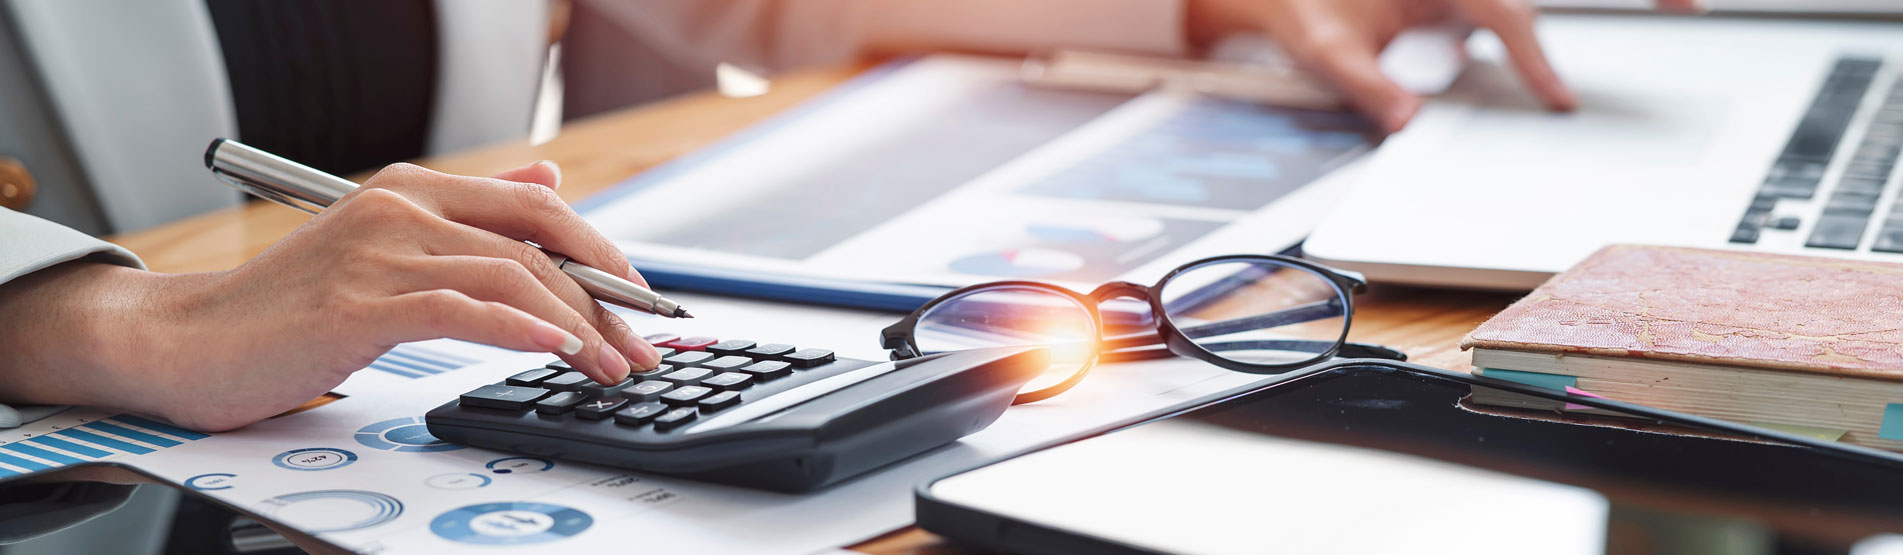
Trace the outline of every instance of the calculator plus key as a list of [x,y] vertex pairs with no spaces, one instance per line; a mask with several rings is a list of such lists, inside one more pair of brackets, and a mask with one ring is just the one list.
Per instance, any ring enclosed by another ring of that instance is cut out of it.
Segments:
[[614,419],[617,424],[636,426],[642,425],[670,410],[670,406],[657,402],[641,402],[628,405],[614,413]]
[[546,389],[499,385],[485,385],[462,395],[459,399],[459,403],[466,406],[518,411],[526,410],[534,402],[550,394]]

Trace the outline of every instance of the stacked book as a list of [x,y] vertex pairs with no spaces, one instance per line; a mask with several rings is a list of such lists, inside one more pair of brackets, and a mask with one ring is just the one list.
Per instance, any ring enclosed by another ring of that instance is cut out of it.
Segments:
[[[1460,347],[1472,350],[1476,374],[1884,449],[1903,450],[1903,265],[1808,257],[1683,248],[1617,245],[1606,248],[1552,279],[1469,334]],[[1478,388],[1473,403],[1541,410],[1593,412],[1590,408]]]

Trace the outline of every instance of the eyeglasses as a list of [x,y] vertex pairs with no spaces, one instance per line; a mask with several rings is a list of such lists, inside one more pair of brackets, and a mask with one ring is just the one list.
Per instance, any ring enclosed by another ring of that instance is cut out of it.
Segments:
[[1019,346],[1047,348],[1052,366],[1020,389],[1013,404],[1035,402],[1060,394],[1078,383],[1097,362],[1186,356],[1235,371],[1270,375],[1300,368],[1336,355],[1405,360],[1397,350],[1345,342],[1353,312],[1352,295],[1367,288],[1359,275],[1288,257],[1267,255],[1228,255],[1199,260],[1174,269],[1150,287],[1128,282],[1109,282],[1084,295],[1058,285],[1029,281],[999,281],[959,288],[929,302],[882,332],[882,345],[897,360],[968,349]]

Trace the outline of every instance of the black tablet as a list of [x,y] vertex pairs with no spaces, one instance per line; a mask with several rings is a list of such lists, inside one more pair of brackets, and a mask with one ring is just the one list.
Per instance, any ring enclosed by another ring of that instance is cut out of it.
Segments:
[[[1903,541],[1903,456],[1415,365],[1351,360],[1303,370],[1264,388],[1213,397],[1188,409],[1076,438],[918,485],[918,525],[952,539],[1014,552],[1343,553],[1768,553],[1895,552]],[[1498,401],[1520,394],[1559,400],[1598,410],[1533,411]]]

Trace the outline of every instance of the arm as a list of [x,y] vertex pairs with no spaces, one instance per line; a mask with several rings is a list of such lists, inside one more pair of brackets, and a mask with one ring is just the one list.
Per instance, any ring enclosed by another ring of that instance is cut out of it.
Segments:
[[[448,337],[526,351],[551,352],[602,383],[617,383],[635,366],[653,368],[659,354],[525,241],[533,241],[598,268],[640,281],[620,251],[586,224],[552,192],[560,173],[544,162],[489,179],[450,176],[407,165],[392,166],[245,265],[229,271],[194,274],[164,274],[72,256],[37,266],[8,267],[17,276],[0,287],[0,402],[99,405],[155,415],[192,428],[215,431],[238,427],[277,414],[323,393],[398,343]],[[0,249],[40,252],[45,246],[8,235]]]

